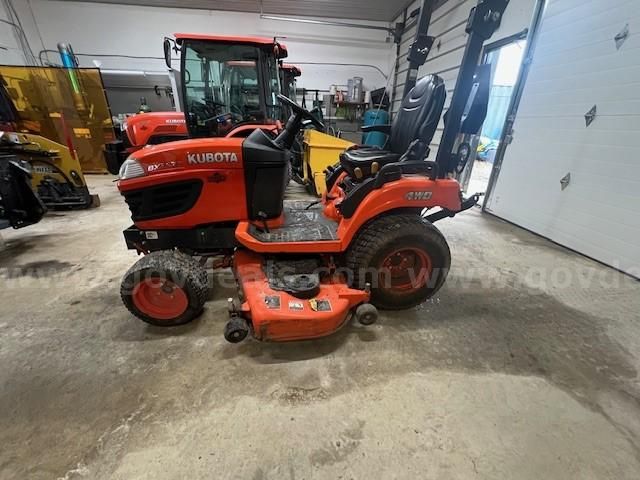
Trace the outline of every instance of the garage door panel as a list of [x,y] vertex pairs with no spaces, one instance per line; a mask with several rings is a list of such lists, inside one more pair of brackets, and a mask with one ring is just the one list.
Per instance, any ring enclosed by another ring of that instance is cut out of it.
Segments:
[[[608,22],[613,18],[627,18],[637,14],[637,0],[592,0],[588,1],[580,0],[558,0],[549,3],[545,12],[544,29],[549,32],[572,29],[581,32],[586,32],[598,26]],[[579,10],[580,14],[576,15]]]
[[[530,97],[537,101],[527,105],[526,115],[531,115],[535,114],[536,106],[549,102],[561,107],[573,105],[578,105],[577,115],[584,114],[586,109],[593,105],[597,105],[600,114],[608,115],[613,114],[634,114],[632,105],[626,105],[620,106],[620,95],[624,95],[630,102],[634,102],[640,101],[640,82],[635,82],[621,87],[603,89],[595,94],[592,89],[584,88],[559,92],[549,89],[544,92],[536,93]],[[640,114],[640,111],[636,110],[635,113]],[[525,110],[521,113],[525,114]]]
[[[547,37],[544,42],[539,42],[536,48],[542,58],[545,58],[547,54],[566,50],[568,45],[572,48],[576,46],[587,45],[602,42],[609,42],[613,41],[613,37],[623,29],[626,23],[635,24],[640,20],[640,13],[636,12],[635,14],[629,16],[627,20],[623,25],[620,21],[619,16],[612,16],[610,22],[605,23],[603,18],[593,18],[594,27],[587,31],[577,34],[571,43],[567,45],[567,40],[565,32],[561,29],[553,32],[549,32]],[[630,32],[630,35],[634,35],[639,32]]]
[[[546,118],[543,125],[539,122],[537,118],[525,117],[518,114],[517,123],[516,136],[520,132],[526,133],[533,129],[538,129],[545,138],[549,138],[557,133],[557,129],[563,129],[569,137],[585,131],[584,119],[575,119],[569,124],[566,118],[560,117],[554,117]],[[618,116],[606,117],[597,117],[597,121],[592,124],[588,129],[589,135],[597,135],[601,132],[627,134],[637,135],[640,130],[640,115],[622,117]],[[617,137],[618,144],[625,140],[626,136]]]
[[[631,239],[636,238],[639,233],[637,225],[633,223],[633,216],[628,216],[627,212],[622,212],[627,220],[623,223],[612,218],[610,206],[600,208],[599,215],[588,213],[594,209],[593,203],[599,203],[596,197],[593,202],[584,202],[579,196],[569,201],[561,199],[559,181],[549,182],[547,176],[535,168],[523,168],[518,171],[512,169],[505,174],[519,186],[509,197],[500,192],[493,201],[494,209],[500,212],[499,216],[585,254],[625,270],[632,267],[638,254],[638,248]],[[575,215],[565,216],[558,213],[568,209],[575,211]],[[521,207],[523,202],[531,206],[525,210]],[[554,208],[539,208],[553,204]],[[534,204],[528,202],[534,198]]]
[[612,76],[609,72],[603,71],[594,71],[589,74],[580,76],[579,83],[567,81],[559,81],[556,79],[551,79],[538,75],[531,77],[527,81],[527,88],[531,95],[549,92],[559,92],[570,95],[574,91],[581,91],[585,89],[593,91],[598,90],[603,90],[615,92],[619,87],[623,87],[631,83],[637,84],[640,74],[640,66],[628,66],[623,76]]
[[576,59],[575,63],[582,63],[587,60],[592,61],[592,68],[595,64],[600,68],[600,60],[614,60],[622,58],[627,54],[632,55],[634,50],[637,55],[640,45],[640,33],[630,34],[627,38],[624,45],[626,51],[617,56],[611,56],[613,46],[615,48],[613,37],[623,28],[620,25],[618,29],[607,31],[608,36],[602,35],[603,38],[593,39],[591,41],[572,46],[566,45],[562,47],[546,49],[547,51],[540,54],[537,60],[537,64],[541,68],[548,66],[560,65],[567,61],[567,57]]
[[615,81],[616,70],[628,69],[629,57],[640,55],[640,35],[630,36],[625,45],[625,54],[613,55],[611,51],[614,47],[612,42],[601,43],[564,52],[564,57],[559,53],[551,55],[546,59],[541,59],[536,65],[536,72],[534,79],[538,77],[565,79],[572,79],[578,76],[591,74],[595,68],[601,71],[607,71],[613,74],[611,78]]
[[[580,174],[585,176],[584,181],[592,187],[595,182],[600,182],[604,186],[615,184],[615,190],[611,191],[611,195],[623,194],[636,195],[640,189],[640,164],[637,160],[637,154],[629,149],[628,145],[638,136],[637,132],[626,132],[625,136],[620,136],[614,131],[603,131],[591,133],[585,133],[584,129],[573,134],[567,132],[566,137],[559,137],[552,129],[536,128],[527,129],[522,123],[518,123],[515,131],[513,149],[519,156],[508,162],[523,170],[533,167],[537,176],[542,171],[547,177],[547,185],[555,187],[566,173],[571,173],[573,181]],[[503,171],[510,168],[506,162],[502,165]],[[580,183],[572,181],[572,185],[576,186]]]
[[[616,239],[620,245],[632,243],[629,239],[640,235],[640,226],[634,225],[630,217],[620,221],[610,218],[611,207],[604,206],[600,203],[596,201],[590,201],[588,196],[564,197],[558,202],[561,208],[574,210],[576,212],[569,220],[572,225],[579,228],[581,232],[585,232],[593,231],[610,240]],[[602,228],[594,231],[591,225],[597,222]]]
[[[539,41],[515,121],[513,142],[507,147],[495,188],[487,202],[487,208],[497,215],[610,265],[632,273],[640,263],[640,216],[636,211],[640,188],[640,163],[638,159],[638,133],[640,129],[640,37],[637,26],[632,20],[640,17],[640,2],[621,0],[550,0],[539,33]],[[620,49],[616,49],[613,36],[629,22],[631,34]],[[587,128],[584,115],[595,104],[598,112],[593,123]],[[572,174],[569,185],[563,190],[559,180],[568,173]]]
[[526,135],[529,140],[523,142],[526,146],[535,150],[540,162],[543,162],[545,157],[551,155],[557,158],[559,164],[563,158],[580,162],[580,167],[594,173],[610,172],[621,168],[625,169],[625,175],[634,175],[634,178],[640,178],[640,163],[637,159],[637,155],[629,151],[627,142],[632,143],[638,136],[638,130],[634,131],[628,130],[622,132],[612,131],[594,131],[580,138],[581,131],[572,131],[567,128],[567,139],[558,139],[552,129],[540,129],[529,132],[524,125],[519,124],[514,136]]
[[[633,206],[637,203],[640,182],[634,179],[640,174],[640,170],[637,164],[630,164],[625,156],[616,156],[616,152],[610,153],[598,156],[600,152],[585,146],[579,146],[582,150],[581,155],[569,158],[564,154],[563,149],[553,145],[544,145],[532,169],[520,167],[521,173],[528,172],[534,175],[535,182],[538,186],[547,190],[554,191],[560,187],[560,181],[567,173],[571,174],[572,193],[577,192],[582,188],[586,188],[601,198],[608,204],[614,200],[634,201]],[[532,143],[524,146],[540,149],[540,143]],[[612,183],[616,185],[615,192],[605,187]],[[536,170],[545,169],[543,173]],[[559,197],[564,194],[556,192]]]
[[591,109],[593,105],[597,105],[597,115],[636,115],[640,114],[640,100],[636,100],[600,101],[595,94],[583,102],[575,103],[559,103],[548,106],[533,103],[522,109],[522,115],[528,117],[536,116],[542,118],[553,116],[573,116],[582,117]]

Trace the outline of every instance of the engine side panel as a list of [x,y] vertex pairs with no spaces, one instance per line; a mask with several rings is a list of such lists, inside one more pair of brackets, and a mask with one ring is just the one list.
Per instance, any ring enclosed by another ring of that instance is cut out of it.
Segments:
[[[242,138],[214,138],[185,140],[144,148],[132,155],[143,166],[146,176],[118,181],[118,187],[125,199],[166,185],[171,190],[170,184],[182,185],[190,181],[201,183],[200,193],[188,209],[179,214],[163,217],[158,215],[156,209],[153,219],[134,221],[136,226],[142,230],[153,229],[184,229],[217,222],[238,221],[247,219],[246,193],[242,153]],[[187,196],[192,192],[185,188],[183,195]],[[182,199],[172,198],[176,203]]]

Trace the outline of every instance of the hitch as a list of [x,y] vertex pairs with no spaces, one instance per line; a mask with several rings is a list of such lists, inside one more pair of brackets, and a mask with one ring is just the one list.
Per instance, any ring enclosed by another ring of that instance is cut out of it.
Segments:
[[453,217],[458,214],[471,208],[479,202],[480,198],[485,193],[477,193],[467,198],[462,200],[460,210],[454,211],[444,208],[439,211],[424,217],[427,220],[432,223],[445,218],[449,218]]

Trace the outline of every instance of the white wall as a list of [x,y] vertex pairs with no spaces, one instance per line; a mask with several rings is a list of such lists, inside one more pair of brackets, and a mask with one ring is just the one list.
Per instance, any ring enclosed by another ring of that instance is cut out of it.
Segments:
[[[283,40],[289,51],[288,63],[300,63],[303,74],[298,85],[308,89],[328,89],[332,83],[345,83],[348,78],[358,74],[364,78],[365,88],[377,88],[386,85],[385,77],[373,67],[317,65],[307,65],[303,62],[319,62],[373,65],[388,74],[396,52],[393,43],[386,43],[386,31],[304,24],[261,19],[257,14],[184,9],[175,9],[61,1],[27,0],[15,4],[22,19],[30,18],[29,5],[36,21],[24,26],[36,52],[41,50],[37,28],[47,48],[55,50],[57,42],[71,43],[76,53],[103,54],[115,54],[150,57],[162,57],[162,37],[178,32],[274,36],[288,37]],[[102,68],[164,71],[164,62],[160,59],[97,58],[102,64]],[[80,56],[81,66],[93,66],[92,57]],[[58,63],[57,53],[51,53],[49,59]]]
[[9,65],[22,65],[27,63],[24,55],[19,43],[15,27],[4,22],[6,21],[10,21],[10,17],[7,11],[6,11],[4,3],[0,3],[0,17],[3,21],[0,24],[0,64]]

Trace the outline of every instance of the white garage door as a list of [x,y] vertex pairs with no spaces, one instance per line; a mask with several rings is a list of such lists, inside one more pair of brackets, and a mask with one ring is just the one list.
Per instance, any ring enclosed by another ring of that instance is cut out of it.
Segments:
[[[495,187],[486,205],[487,211],[635,276],[640,276],[640,83],[640,0],[549,0],[543,18],[531,68],[515,121],[513,143],[508,146]],[[585,116],[595,105],[596,115],[588,127]],[[570,183],[563,190],[561,181],[569,173]]]

